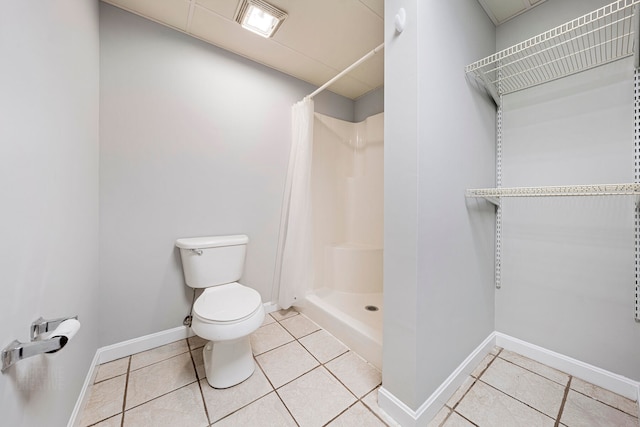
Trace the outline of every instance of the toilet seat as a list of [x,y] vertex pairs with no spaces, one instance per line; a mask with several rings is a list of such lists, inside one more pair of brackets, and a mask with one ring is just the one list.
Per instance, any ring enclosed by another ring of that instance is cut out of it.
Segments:
[[201,322],[212,324],[231,324],[241,322],[255,314],[262,306],[262,302],[260,294],[255,290],[236,282],[232,283],[206,288],[202,294],[195,302],[193,309],[193,313]]

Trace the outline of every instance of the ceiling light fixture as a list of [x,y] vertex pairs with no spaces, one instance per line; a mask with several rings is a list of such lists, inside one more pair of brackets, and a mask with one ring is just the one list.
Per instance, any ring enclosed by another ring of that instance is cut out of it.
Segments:
[[244,28],[266,38],[271,37],[287,17],[287,13],[262,0],[242,0],[237,10],[235,20]]

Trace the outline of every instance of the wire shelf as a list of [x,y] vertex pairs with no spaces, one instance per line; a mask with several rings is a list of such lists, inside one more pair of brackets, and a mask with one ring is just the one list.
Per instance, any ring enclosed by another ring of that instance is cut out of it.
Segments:
[[636,43],[638,22],[636,5],[640,4],[640,0],[619,0],[610,4],[476,62],[465,67],[465,71],[471,74],[483,84],[498,103],[499,95],[511,93],[583,71],[633,55]]
[[582,185],[560,186],[526,187],[498,188],[468,189],[466,192],[466,198],[484,198],[497,205],[499,204],[499,199],[503,197],[554,197],[577,196],[640,196],[640,184],[632,183],[625,183],[623,184],[604,184]]

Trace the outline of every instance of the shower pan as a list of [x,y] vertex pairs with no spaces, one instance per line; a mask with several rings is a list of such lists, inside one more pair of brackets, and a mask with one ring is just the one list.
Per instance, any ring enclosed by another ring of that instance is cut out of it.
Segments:
[[313,286],[300,310],[374,365],[380,368],[382,356],[382,331],[383,197],[383,113],[372,116],[359,123],[351,123],[316,113],[314,121],[313,158],[311,177],[312,182],[314,275]]

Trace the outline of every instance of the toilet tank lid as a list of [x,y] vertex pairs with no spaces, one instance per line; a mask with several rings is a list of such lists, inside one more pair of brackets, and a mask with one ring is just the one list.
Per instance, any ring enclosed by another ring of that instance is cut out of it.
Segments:
[[187,238],[177,239],[175,244],[178,248],[187,249],[200,249],[216,247],[231,246],[248,244],[249,239],[247,235],[229,235],[227,236],[213,236],[205,237]]

